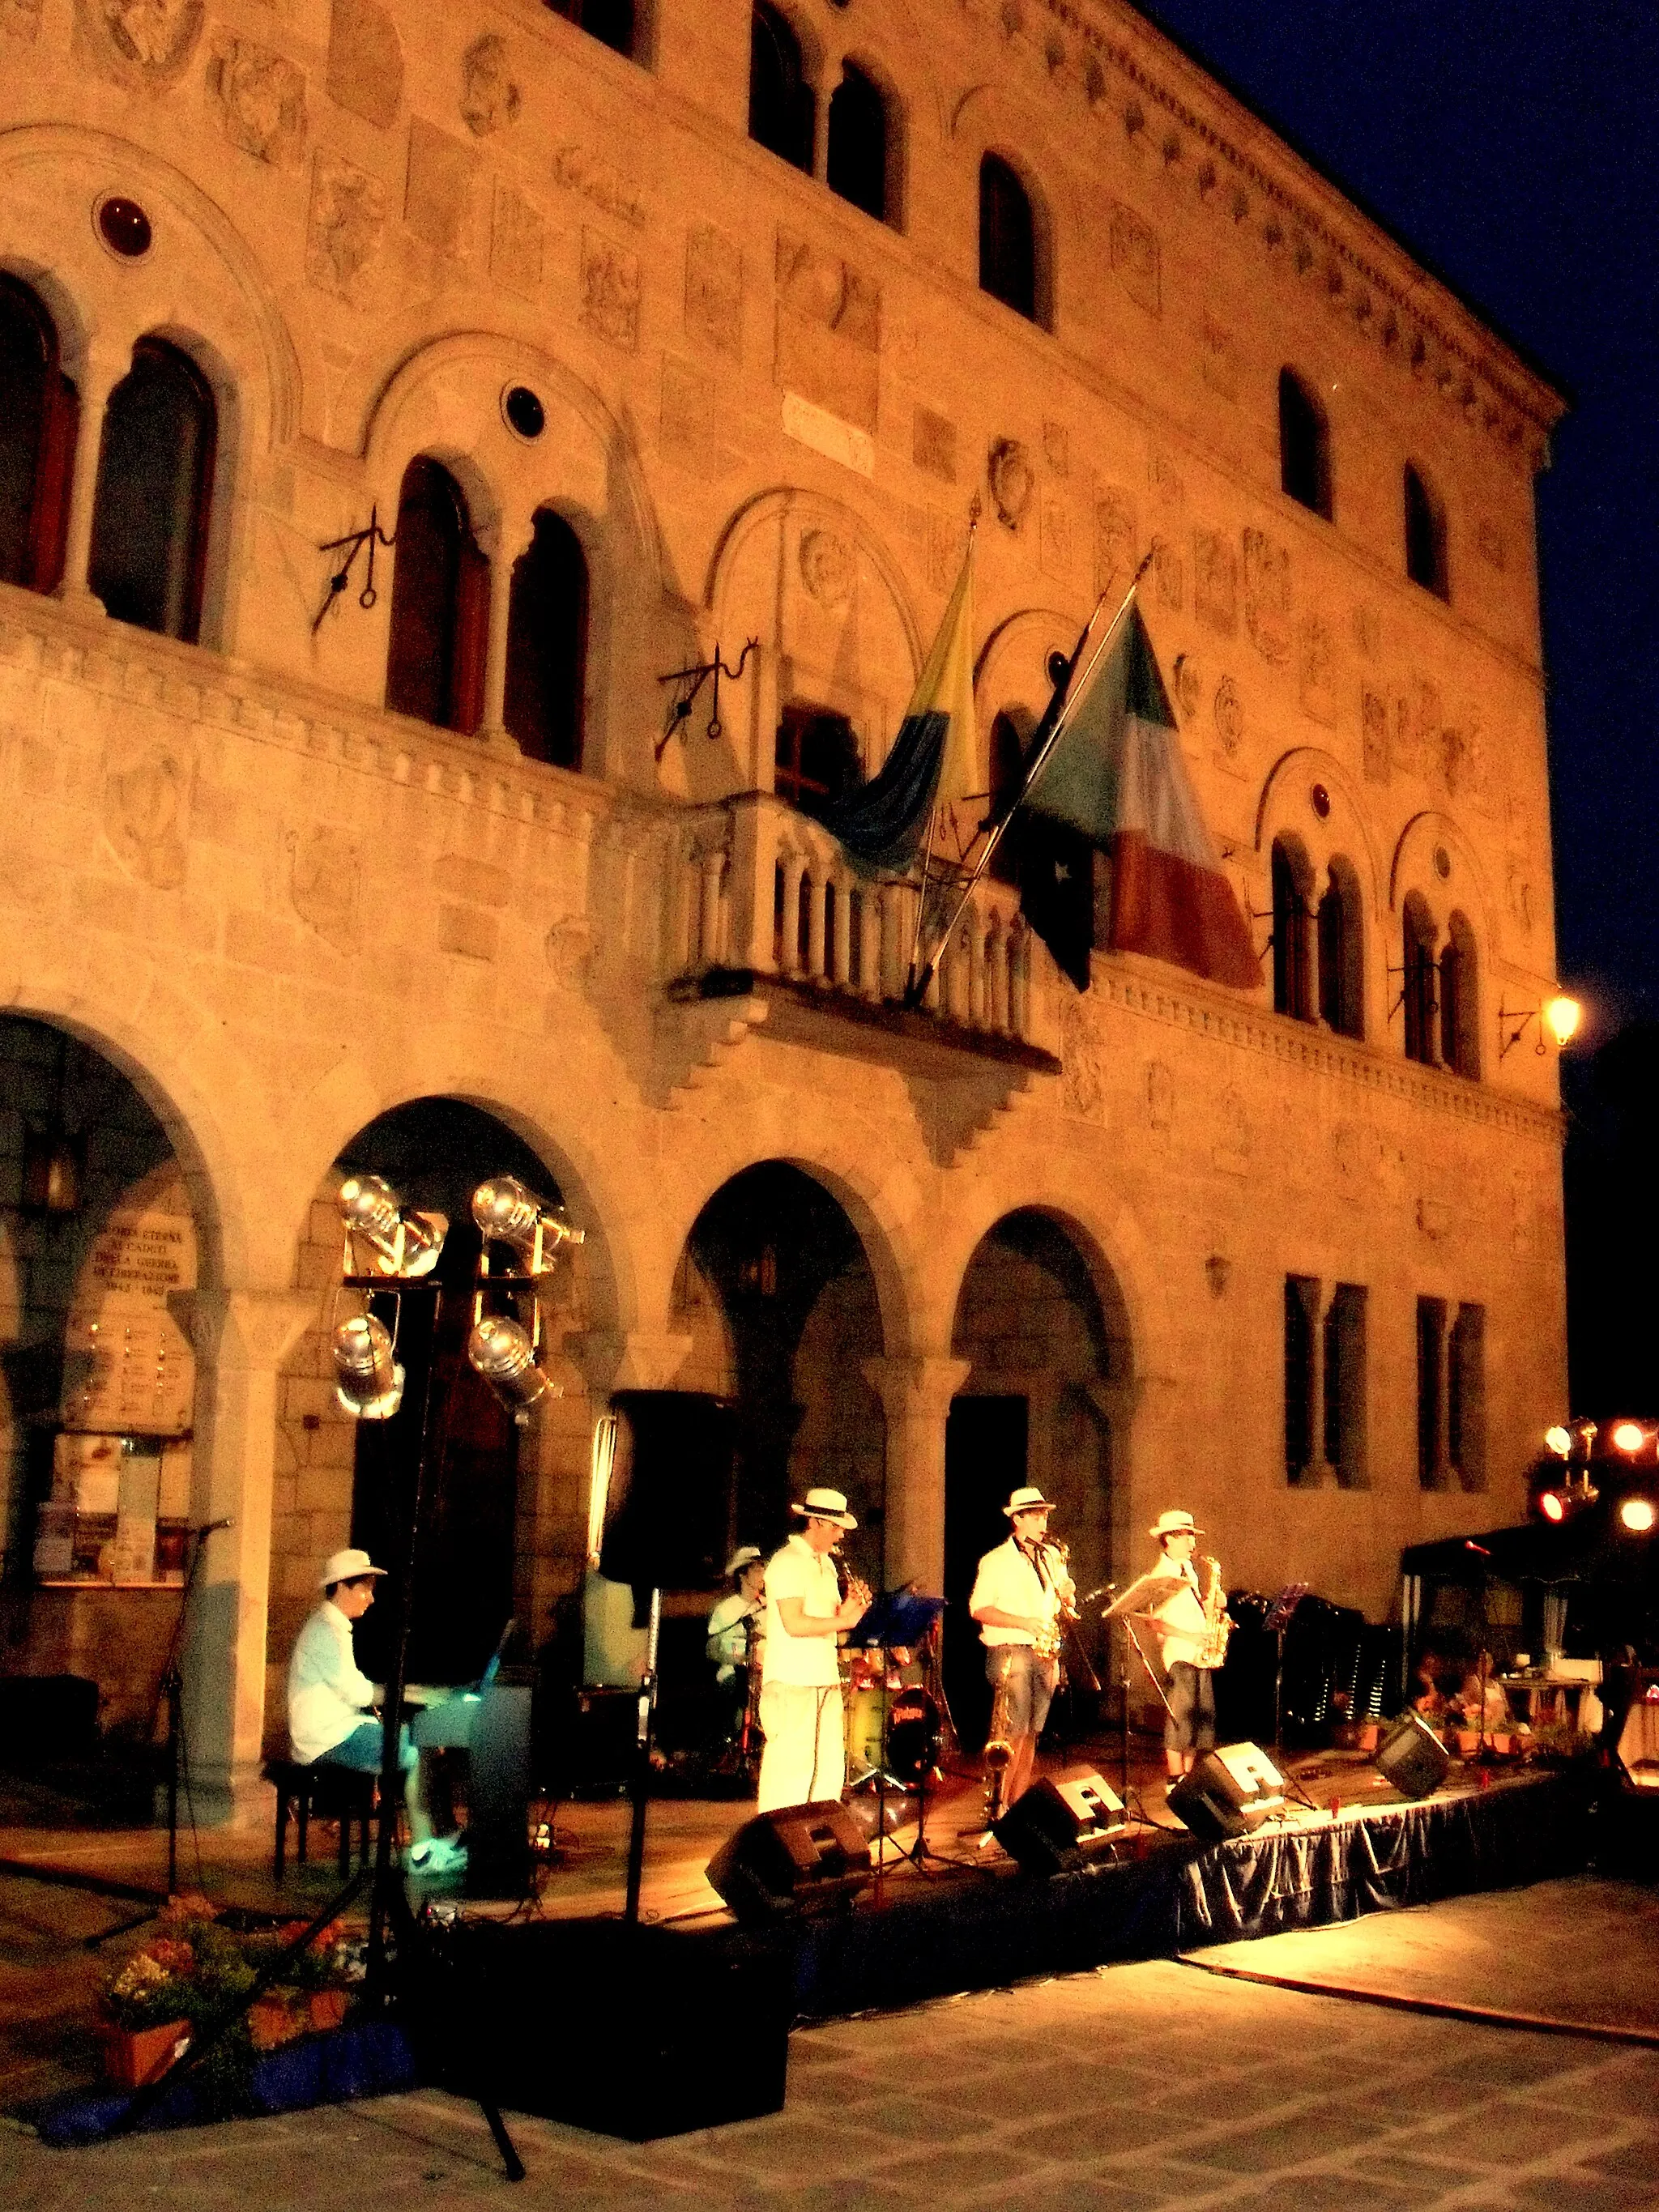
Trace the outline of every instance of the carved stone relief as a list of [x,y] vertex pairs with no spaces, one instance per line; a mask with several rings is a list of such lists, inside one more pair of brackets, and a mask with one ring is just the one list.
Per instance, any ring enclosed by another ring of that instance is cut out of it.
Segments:
[[1040,565],[1043,573],[1058,580],[1065,580],[1072,573],[1073,549],[1071,512],[1060,500],[1045,498],[1040,505]]
[[876,429],[878,403],[882,298],[879,286],[845,261],[781,228],[777,244],[776,279],[778,292],[775,372],[779,384],[841,419],[872,432]]
[[1200,322],[1199,337],[1200,375],[1206,386],[1230,401],[1237,399],[1238,365],[1237,347],[1231,333],[1206,314]]
[[1243,710],[1239,691],[1231,674],[1223,677],[1215,694],[1212,713],[1218,743],[1223,754],[1231,760],[1238,754],[1243,734]]
[[740,356],[743,308],[743,263],[740,246],[711,226],[696,226],[688,233],[687,246],[684,315],[688,335],[733,358]]
[[1376,660],[1381,650],[1381,622],[1376,608],[1364,604],[1354,606],[1352,617],[1352,637],[1356,651],[1367,660]]
[[1194,533],[1194,611],[1202,620],[1225,635],[1236,633],[1237,617],[1237,559],[1230,538],[1221,532],[1200,530]]
[[1045,421],[1042,428],[1042,441],[1044,459],[1051,472],[1064,477],[1069,474],[1069,434],[1065,424],[1052,421]]
[[172,890],[183,883],[186,868],[191,766],[183,752],[160,746],[146,746],[110,772],[106,778],[104,817],[107,839],[124,866],[141,880],[157,889]]
[[288,167],[301,156],[306,129],[305,80],[300,70],[284,58],[252,42],[221,33],[206,76],[210,94],[217,108],[222,131],[232,145],[275,167]]
[[951,420],[918,405],[915,411],[913,435],[913,461],[920,469],[949,483],[956,481],[956,426]]
[[1103,1119],[1105,1094],[1100,1042],[1083,1000],[1067,993],[1061,1000],[1062,1094],[1066,1108],[1072,1113],[1097,1122]]
[[1303,710],[1325,725],[1334,722],[1337,714],[1335,641],[1332,626],[1323,615],[1316,612],[1305,616],[1299,624],[1297,659],[1298,693]]
[[1137,564],[1138,533],[1135,505],[1130,495],[1124,489],[1109,485],[1102,488],[1095,511],[1095,586],[1097,592],[1126,592]]
[[354,301],[361,300],[365,276],[379,252],[385,228],[386,192],[383,183],[341,157],[319,152],[314,158],[307,227],[306,275],[319,288]]
[[714,386],[713,379],[691,365],[664,356],[659,423],[661,450],[665,456],[694,468],[708,468],[715,459]]
[[1180,510],[1185,506],[1185,485],[1178,468],[1171,458],[1160,449],[1153,448],[1148,456],[1148,483],[1153,495],[1162,505],[1172,510]]
[[1289,552],[1259,530],[1249,528],[1243,532],[1243,579],[1245,623],[1250,638],[1265,659],[1276,666],[1289,661],[1292,647]]
[[1173,613],[1182,609],[1184,596],[1183,564],[1178,550],[1167,539],[1159,539],[1156,544],[1152,571],[1155,582],[1158,605]]
[[1148,1064],[1146,1073],[1144,1096],[1148,1124],[1154,1132],[1165,1133],[1170,1128],[1173,1118],[1175,1089],[1173,1073],[1166,1063],[1155,1060]]
[[376,0],[332,0],[326,87],[329,96],[344,110],[382,128],[396,119],[403,88],[404,62],[401,45],[390,15]]
[[1189,722],[1197,711],[1202,699],[1203,684],[1202,673],[1197,658],[1191,652],[1177,654],[1171,666],[1171,688],[1182,722]]
[[1382,695],[1368,689],[1362,692],[1362,727],[1363,770],[1366,781],[1386,786],[1390,770],[1388,702]]
[[571,143],[555,149],[550,167],[554,181],[631,227],[642,228],[647,217],[640,195],[610,156]]
[[1223,1096],[1218,1107],[1214,1129],[1212,1155],[1214,1166],[1223,1173],[1243,1175],[1248,1173],[1252,1149],[1252,1133],[1246,1106],[1241,1095],[1231,1087]]
[[1111,269],[1131,300],[1155,316],[1160,312],[1160,257],[1158,234],[1140,216],[1120,203],[1112,207],[1109,225],[1109,262]]
[[543,279],[544,255],[544,224],[539,210],[518,190],[497,178],[492,204],[489,258],[490,275],[506,289],[526,299],[538,297]]
[[357,930],[361,861],[358,847],[343,830],[319,824],[291,838],[292,857],[290,897],[296,914],[331,945],[342,953],[350,951]]
[[0,0],[0,32],[24,41],[32,42],[38,37],[41,17],[43,0]]
[[988,458],[988,482],[993,504],[1000,521],[1010,530],[1018,530],[1028,511],[1035,488],[1035,475],[1026,447],[1020,441],[1004,438],[993,442]]
[[417,116],[410,125],[404,219],[413,234],[447,256],[463,257],[467,252],[474,186],[481,171],[481,158],[475,150]]
[[78,14],[92,49],[108,70],[126,83],[148,90],[160,90],[177,81],[189,64],[201,35],[204,17],[204,0],[78,0]]
[[857,554],[851,542],[829,529],[818,527],[804,532],[799,545],[798,563],[802,583],[809,597],[827,610],[838,611],[850,602],[857,582]]
[[946,591],[951,586],[961,556],[961,535],[959,521],[951,514],[932,509],[928,516],[927,553],[927,574],[929,585],[937,591]]
[[641,289],[638,256],[599,234],[584,228],[582,241],[580,320],[596,335],[623,349],[635,352],[638,347]]
[[463,55],[460,114],[475,136],[488,136],[517,120],[522,103],[521,88],[514,76],[506,40],[496,33],[487,33],[476,40]]

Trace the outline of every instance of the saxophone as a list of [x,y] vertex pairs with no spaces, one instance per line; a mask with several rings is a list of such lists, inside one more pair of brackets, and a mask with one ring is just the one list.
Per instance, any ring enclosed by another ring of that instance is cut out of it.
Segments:
[[[1062,1656],[1066,1638],[1070,1627],[1078,1621],[1079,1616],[1074,1606],[1062,1598],[1058,1602],[1055,1613],[1034,1637],[1032,1647],[1036,1658],[1045,1662],[1059,1660]],[[1070,1556],[1069,1547],[1063,1543],[1045,1540],[1041,1548],[1058,1559],[1062,1571],[1067,1568]]]
[[1008,1693],[1006,1677],[996,1684],[988,1734],[981,1757],[986,1779],[983,1820],[987,1829],[994,1826],[1004,1809],[1002,1801],[1006,1772],[1012,1758],[1012,1745],[1008,1729]]
[[1208,1669],[1219,1668],[1224,1662],[1228,1642],[1234,1625],[1225,1610],[1225,1597],[1218,1560],[1207,1556],[1200,1562],[1206,1576],[1201,1601],[1206,1620],[1197,1665]]

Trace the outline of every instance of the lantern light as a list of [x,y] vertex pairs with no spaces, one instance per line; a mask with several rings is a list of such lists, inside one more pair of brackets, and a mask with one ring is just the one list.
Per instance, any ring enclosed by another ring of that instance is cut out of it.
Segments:
[[1583,1018],[1583,1007],[1579,1001],[1565,994],[1559,994],[1547,1000],[1542,1010],[1543,1022],[1559,1048],[1565,1048],[1577,1033]]

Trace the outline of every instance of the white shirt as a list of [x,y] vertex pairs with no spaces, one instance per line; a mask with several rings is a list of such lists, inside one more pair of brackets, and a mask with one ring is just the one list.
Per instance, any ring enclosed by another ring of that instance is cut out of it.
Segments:
[[289,1730],[295,1759],[310,1762],[343,1742],[364,1720],[374,1698],[374,1685],[358,1670],[354,1656],[352,1624],[332,1602],[325,1600],[308,1619],[295,1641],[287,1678]]
[[[769,1560],[766,1570],[765,1637],[762,1681],[823,1686],[839,1684],[836,1634],[828,1624],[841,1605],[840,1587],[830,1557],[815,1553],[803,1534],[796,1534]],[[825,1633],[793,1636],[783,1626],[778,1608],[781,1599],[799,1598],[806,1619],[824,1618]]]
[[737,1667],[747,1663],[749,1657],[750,1622],[756,1608],[750,1599],[734,1592],[720,1601],[708,1616],[707,1626],[707,1656],[717,1663],[717,1680],[730,1681]]
[[[969,1601],[970,1615],[984,1607],[1008,1613],[1053,1621],[1059,1613],[1063,1592],[1069,1588],[1070,1579],[1061,1562],[1052,1553],[1046,1554],[1042,1574],[1012,1534],[1002,1544],[981,1558]],[[1033,1645],[1031,1632],[981,1623],[981,1637],[985,1645]]]
[[1186,1587],[1171,1594],[1151,1612],[1151,1619],[1170,1622],[1177,1632],[1161,1636],[1163,1664],[1167,1668],[1179,1662],[1199,1664],[1206,1628],[1197,1572],[1191,1559],[1179,1565],[1166,1559],[1157,1572],[1180,1575]]

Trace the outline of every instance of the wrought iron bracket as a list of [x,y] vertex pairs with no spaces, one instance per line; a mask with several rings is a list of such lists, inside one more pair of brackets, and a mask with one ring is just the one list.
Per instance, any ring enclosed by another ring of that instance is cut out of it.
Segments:
[[[1500,1064],[1511,1048],[1520,1043],[1528,1024],[1535,1021],[1540,1024],[1534,1042],[1534,1052],[1537,1056],[1546,1056],[1547,1051],[1540,1009],[1536,1007],[1526,1010],[1510,1010],[1500,1005],[1498,1013],[1501,1042],[1498,1057]],[[1504,1034],[1511,1022],[1516,1024],[1511,1032]]]
[[377,505],[372,505],[369,524],[335,539],[319,544],[319,550],[344,553],[338,568],[330,576],[327,593],[312,623],[312,635],[316,635],[329,611],[347,589],[356,559],[366,545],[368,552],[366,583],[358,598],[358,605],[367,611],[374,607],[379,599],[374,577],[376,545],[390,550],[395,544],[395,532],[390,538],[379,526]]
[[722,675],[730,682],[741,678],[750,653],[758,649],[758,637],[747,640],[734,669],[725,665],[718,641],[711,660],[659,676],[659,684],[679,686],[670,705],[663,733],[655,748],[655,758],[659,763],[668,744],[677,732],[683,735],[696,700],[706,684],[712,682],[711,709],[704,735],[716,743],[724,733],[720,714],[720,685]]

